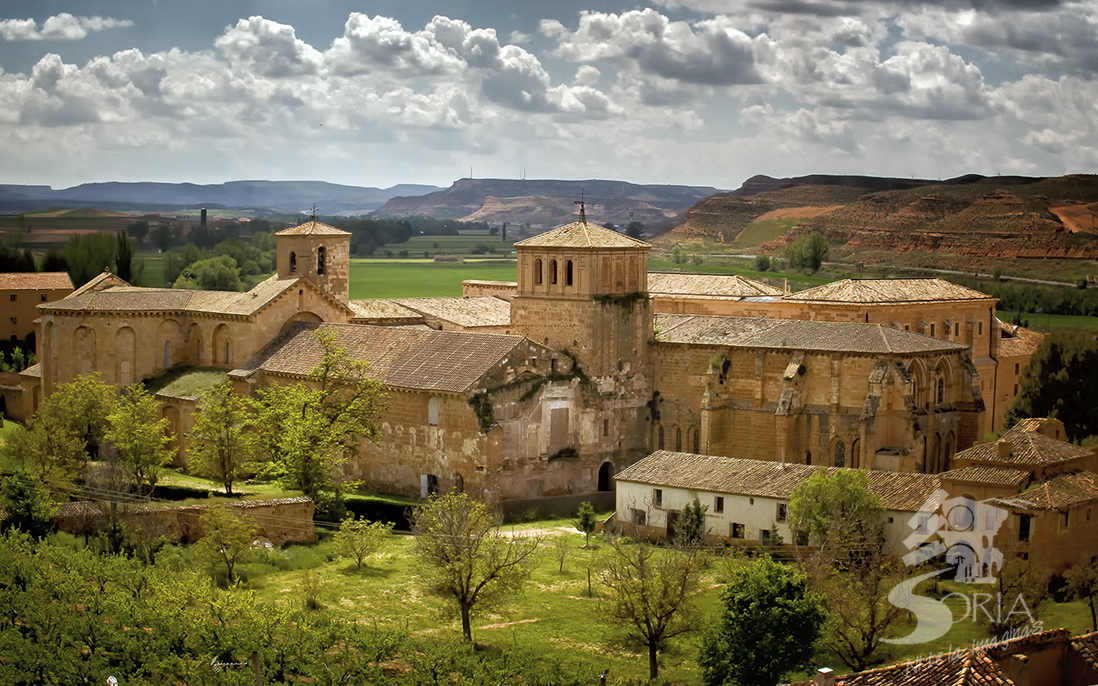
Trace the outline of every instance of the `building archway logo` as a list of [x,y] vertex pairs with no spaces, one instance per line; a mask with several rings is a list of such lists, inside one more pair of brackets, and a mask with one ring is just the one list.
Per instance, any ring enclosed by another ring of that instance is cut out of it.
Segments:
[[[908,551],[902,558],[906,565],[913,568],[923,566],[944,555],[944,566],[914,576],[896,585],[889,593],[888,600],[892,605],[909,611],[917,618],[917,626],[905,637],[881,639],[887,643],[909,645],[930,642],[945,636],[955,623],[969,619],[975,623],[982,612],[990,620],[1019,615],[1025,616],[1033,626],[1039,628],[1022,594],[1012,600],[1003,598],[999,593],[948,593],[941,600],[915,594],[915,589],[922,582],[955,570],[954,580],[966,584],[993,586],[1004,564],[1004,554],[994,547],[994,538],[1009,515],[1009,511],[991,504],[990,500],[980,501],[966,497],[949,498],[946,490],[938,489],[921,506],[908,522],[912,532],[903,542]],[[964,601],[965,613],[958,620],[945,601],[952,598]]]

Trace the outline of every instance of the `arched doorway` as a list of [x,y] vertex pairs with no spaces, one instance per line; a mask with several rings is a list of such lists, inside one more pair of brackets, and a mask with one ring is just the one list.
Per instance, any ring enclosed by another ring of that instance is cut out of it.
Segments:
[[598,485],[597,490],[601,492],[609,491],[613,490],[613,482],[612,478],[614,473],[613,466],[610,462],[604,462],[599,469],[598,478]]

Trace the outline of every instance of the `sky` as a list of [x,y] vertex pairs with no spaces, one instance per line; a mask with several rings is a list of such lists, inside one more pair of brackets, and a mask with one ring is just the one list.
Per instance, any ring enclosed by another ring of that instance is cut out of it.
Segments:
[[245,179],[312,180],[383,188],[403,182],[448,186],[457,178],[603,179],[734,188],[755,174],[783,177],[817,173],[947,178],[968,173],[1048,176],[1098,172],[1098,1],[1085,0],[656,0],[644,6],[616,0],[186,0],[6,0],[0,7],[0,183],[65,186],[104,181],[220,182]]

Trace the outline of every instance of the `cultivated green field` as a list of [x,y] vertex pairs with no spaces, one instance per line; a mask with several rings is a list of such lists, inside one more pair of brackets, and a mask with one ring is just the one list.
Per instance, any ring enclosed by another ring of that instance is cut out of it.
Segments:
[[357,299],[407,297],[433,297],[458,296],[462,294],[461,282],[466,279],[512,281],[516,280],[516,263],[512,260],[497,259],[469,260],[464,263],[437,263],[432,260],[418,259],[352,259],[350,271],[350,298]]
[[500,235],[491,236],[488,231],[477,231],[467,230],[456,236],[413,236],[407,242],[385,245],[377,249],[374,254],[378,257],[400,256],[405,250],[408,257],[423,257],[425,252],[431,257],[438,255],[471,255],[474,248],[481,247],[491,249],[493,254],[499,256],[509,256],[512,249],[512,244],[521,237],[509,230],[507,240],[503,241]]
[[804,222],[805,218],[788,218],[786,219],[776,219],[754,222],[746,227],[736,238],[732,245],[736,248],[741,248],[758,246],[763,243],[773,241],[782,236],[794,226]]

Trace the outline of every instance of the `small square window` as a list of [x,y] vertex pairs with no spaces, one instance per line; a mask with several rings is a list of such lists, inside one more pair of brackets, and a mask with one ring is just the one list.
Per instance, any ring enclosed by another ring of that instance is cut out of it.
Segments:
[[646,526],[646,511],[639,509],[632,509],[632,522],[634,526]]
[[47,295],[45,294],[41,294],[40,297],[40,302],[47,302]]
[[935,336],[936,326],[937,325],[933,323],[931,324],[930,325],[930,336]]
[[1062,529],[1067,529],[1069,526],[1069,512],[1066,511],[1061,513],[1060,524]]
[[719,496],[715,497],[714,512],[719,513],[724,513],[724,498]]
[[745,529],[744,524],[740,523],[730,523],[730,537],[734,539],[743,539],[745,536]]
[[954,337],[959,336],[959,323],[955,323],[954,326]]
[[12,325],[16,325],[17,323],[17,319],[16,317],[12,317],[11,316],[10,321]]
[[10,297],[10,301],[12,302],[16,302],[17,300],[17,295],[15,294],[11,294]]
[[918,519],[918,526],[916,529],[916,533],[923,534],[927,533],[929,518],[925,516],[920,516]]
[[654,489],[653,500],[653,504],[657,507],[662,507],[663,501],[663,497],[662,489]]
[[1020,369],[1020,363],[1015,363],[1014,368],[1014,374],[1018,376]]
[[783,503],[779,503],[777,506],[777,522],[785,522],[787,518],[787,504]]

